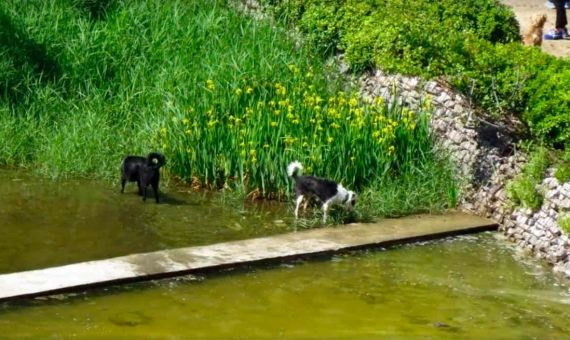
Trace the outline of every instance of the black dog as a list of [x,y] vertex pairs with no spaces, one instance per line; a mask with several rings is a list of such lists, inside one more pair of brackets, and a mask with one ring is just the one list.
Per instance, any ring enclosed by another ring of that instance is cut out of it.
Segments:
[[149,154],[146,158],[139,156],[128,156],[124,159],[122,164],[121,193],[123,193],[127,181],[133,182],[137,182],[139,193],[139,195],[143,195],[143,201],[146,201],[146,193],[148,185],[150,184],[154,190],[156,202],[157,204],[159,201],[158,192],[159,178],[160,180],[159,169],[166,163],[164,155],[154,152]]

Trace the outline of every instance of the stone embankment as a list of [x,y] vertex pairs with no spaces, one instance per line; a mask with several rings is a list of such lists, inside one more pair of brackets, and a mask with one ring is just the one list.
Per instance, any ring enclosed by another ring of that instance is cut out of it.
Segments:
[[515,143],[522,125],[516,118],[507,116],[498,121],[489,117],[483,112],[477,112],[468,99],[442,82],[434,81],[423,81],[416,77],[408,77],[397,75],[388,75],[379,70],[375,70],[362,75],[358,80],[363,97],[371,99],[380,96],[390,102],[394,100],[413,109],[418,107],[429,100],[434,109],[431,124],[432,130],[437,137],[440,148],[454,160],[463,179],[461,209],[491,218],[500,223],[500,230],[510,239],[539,258],[544,259],[553,265],[555,271],[570,278],[570,239],[559,227],[557,221],[560,214],[570,211],[570,183],[559,183],[552,175],[554,169],[549,169],[547,178],[542,182],[540,190],[544,193],[544,202],[540,210],[535,212],[528,209],[514,207],[507,197],[506,185],[520,170],[526,159],[524,153],[515,151]]

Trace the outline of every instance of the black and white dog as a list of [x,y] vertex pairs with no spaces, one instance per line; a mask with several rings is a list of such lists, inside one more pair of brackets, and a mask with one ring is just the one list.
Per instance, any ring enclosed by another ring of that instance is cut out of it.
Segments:
[[145,157],[137,156],[128,156],[124,159],[122,164],[121,193],[123,193],[127,181],[132,182],[137,182],[139,195],[143,195],[143,201],[146,201],[146,193],[148,185],[150,184],[154,190],[156,202],[157,204],[159,202],[158,191],[160,176],[159,169],[166,163],[164,155],[154,152]]
[[309,197],[316,197],[322,202],[323,218],[323,223],[326,223],[327,211],[331,205],[339,205],[343,206],[350,211],[356,203],[356,194],[352,191],[345,189],[342,185],[331,180],[309,176],[301,176],[303,168],[300,162],[294,161],[287,166],[287,174],[295,180],[295,188],[294,186],[296,200],[295,217],[298,218],[298,213],[299,207],[306,197],[303,209],[306,209]]

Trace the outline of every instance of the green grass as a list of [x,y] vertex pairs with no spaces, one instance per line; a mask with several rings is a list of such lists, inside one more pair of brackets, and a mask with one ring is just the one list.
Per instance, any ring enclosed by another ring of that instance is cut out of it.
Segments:
[[226,1],[92,1],[66,0],[26,1],[7,0],[0,3],[0,43],[8,48],[0,50],[0,77],[8,81],[0,85],[0,163],[32,168],[40,174],[56,177],[93,175],[116,180],[121,159],[128,154],[144,154],[154,150],[164,152],[167,158],[166,171],[183,180],[208,188],[228,188],[251,197],[280,197],[290,192],[290,182],[285,173],[287,163],[298,158],[309,173],[337,179],[347,186],[364,192],[362,206],[376,215],[395,215],[442,209],[456,205],[456,188],[448,162],[433,154],[433,139],[428,130],[430,107],[414,112],[381,102],[363,103],[350,88],[334,77],[321,58],[288,38],[284,28],[239,15]]
[[551,163],[548,149],[544,147],[539,147],[530,154],[528,163],[524,165],[521,174],[507,184],[507,193],[512,202],[534,210],[539,209],[543,202],[543,194],[535,188],[540,184],[548,167]]
[[566,147],[565,151],[560,158],[557,163],[556,166],[555,176],[560,183],[570,182],[570,148]]
[[566,213],[568,214],[561,214],[558,219],[558,223],[563,232],[567,234],[568,235],[570,235],[570,214]]

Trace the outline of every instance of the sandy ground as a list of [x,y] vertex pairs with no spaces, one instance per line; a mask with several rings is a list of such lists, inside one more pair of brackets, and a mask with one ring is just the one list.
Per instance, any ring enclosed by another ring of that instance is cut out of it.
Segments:
[[[531,17],[536,14],[543,13],[547,15],[547,21],[544,28],[545,32],[554,27],[556,12],[555,10],[546,8],[544,4],[546,0],[501,0],[499,1],[511,7],[516,15],[521,27],[521,32],[525,32],[530,25]],[[566,58],[570,57],[570,39],[566,39],[562,40],[544,40],[542,46],[542,50],[553,55]],[[570,9],[566,11],[570,20]]]

